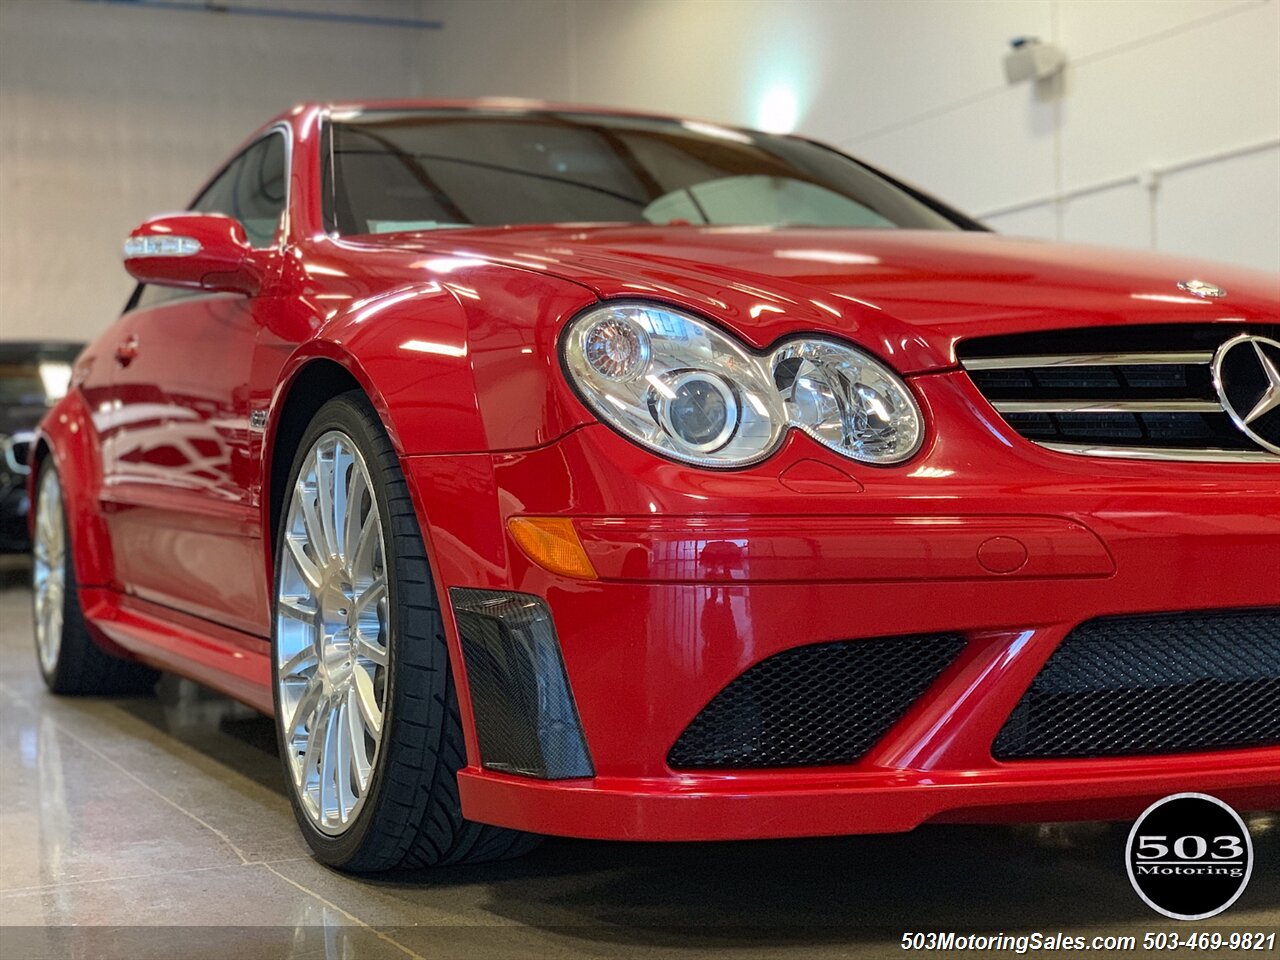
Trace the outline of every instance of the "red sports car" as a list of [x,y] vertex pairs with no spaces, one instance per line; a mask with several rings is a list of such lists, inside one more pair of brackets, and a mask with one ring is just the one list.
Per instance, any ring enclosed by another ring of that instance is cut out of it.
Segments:
[[1280,280],[1272,275],[1163,257],[1002,238],[911,187],[814,141],[684,120],[543,105],[391,102],[296,108],[256,133],[180,213],[147,220],[125,242],[125,267],[140,282],[122,315],[75,362],[70,393],[47,416],[33,445],[36,634],[41,672],[55,693],[132,690],[171,669],[276,715],[284,776],[303,832],[321,860],[355,871],[511,856],[541,834],[652,840],[751,838],[906,830],[927,821],[1126,817],[1172,791],[1208,791],[1243,809],[1280,806]]

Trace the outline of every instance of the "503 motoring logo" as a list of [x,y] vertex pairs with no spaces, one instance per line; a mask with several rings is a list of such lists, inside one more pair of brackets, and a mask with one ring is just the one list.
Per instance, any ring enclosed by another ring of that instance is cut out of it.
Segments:
[[1217,798],[1197,793],[1182,793],[1165,797],[1149,807],[1136,821],[1127,839],[1126,862],[1129,877],[1137,893],[1150,907],[1165,916],[1180,920],[1198,920],[1216,916],[1230,907],[1242,895],[1249,881],[1253,865],[1253,847],[1247,827],[1235,810]]

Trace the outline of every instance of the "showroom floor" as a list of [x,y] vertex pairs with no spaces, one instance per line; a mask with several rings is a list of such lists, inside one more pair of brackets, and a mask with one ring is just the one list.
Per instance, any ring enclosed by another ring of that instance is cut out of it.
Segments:
[[[155,700],[54,699],[40,685],[33,658],[24,568],[9,562],[0,576],[0,925],[50,928],[0,931],[0,956],[60,955],[297,957],[573,957],[702,955],[848,957],[892,955],[904,932],[938,930],[1112,932],[1169,929],[1133,894],[1120,863],[1124,829],[1094,823],[1062,827],[928,827],[900,836],[710,845],[637,845],[551,840],[522,861],[364,880],[335,874],[309,859],[281,789],[270,721],[188,682],[165,678]],[[1258,869],[1242,901],[1211,925],[1271,930],[1280,925],[1280,817],[1253,817]],[[79,934],[74,952],[63,925],[121,927]],[[166,934],[139,933],[137,925],[185,925]]]

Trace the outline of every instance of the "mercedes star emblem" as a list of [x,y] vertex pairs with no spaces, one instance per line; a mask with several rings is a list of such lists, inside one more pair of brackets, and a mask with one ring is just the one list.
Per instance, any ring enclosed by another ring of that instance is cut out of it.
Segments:
[[1223,408],[1242,431],[1266,450],[1280,454],[1280,342],[1266,337],[1244,334],[1228,340],[1219,347],[1215,355],[1212,368],[1214,385]]
[[1178,282],[1178,288],[1195,296],[1204,299],[1218,299],[1226,296],[1226,290],[1214,284],[1199,280],[1192,279]]

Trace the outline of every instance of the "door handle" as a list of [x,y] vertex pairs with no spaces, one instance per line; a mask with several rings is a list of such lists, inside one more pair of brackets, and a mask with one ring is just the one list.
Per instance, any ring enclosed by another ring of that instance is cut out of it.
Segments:
[[137,357],[139,350],[139,341],[137,335],[131,335],[117,346],[114,356],[117,363],[121,366],[127,366]]

